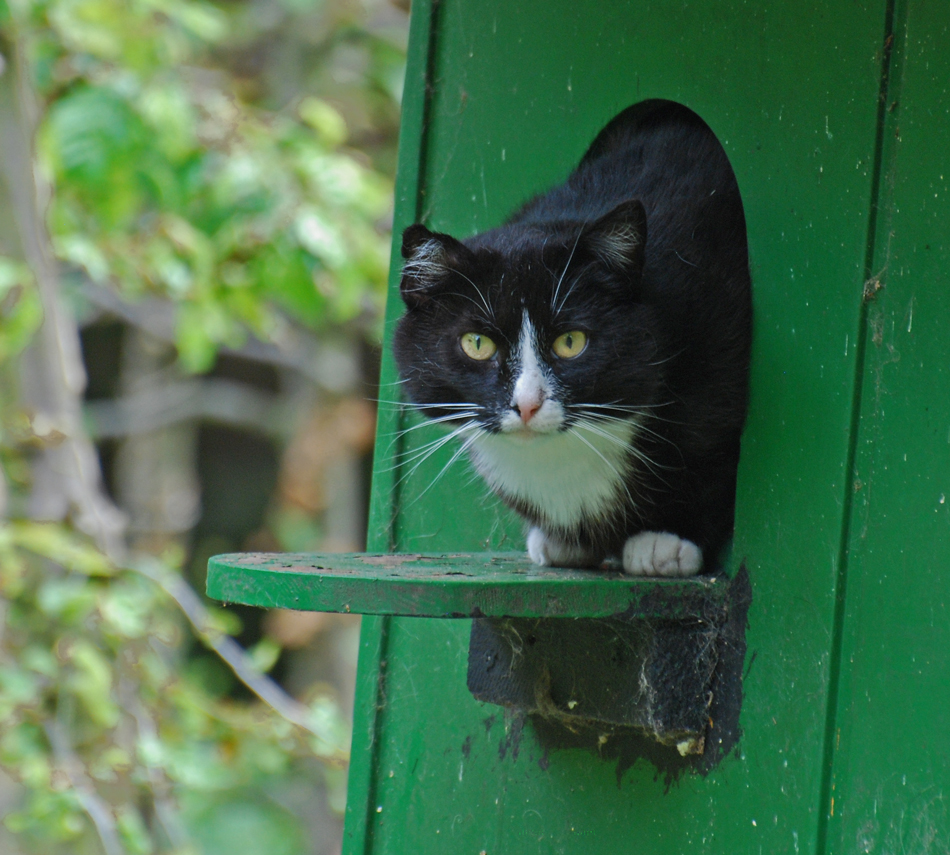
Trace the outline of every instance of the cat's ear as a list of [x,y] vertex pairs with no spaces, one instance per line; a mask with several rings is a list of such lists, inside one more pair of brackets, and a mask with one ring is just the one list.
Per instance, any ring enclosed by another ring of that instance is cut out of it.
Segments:
[[642,203],[638,200],[629,200],[620,204],[587,228],[584,233],[583,239],[589,251],[608,267],[639,276],[642,269],[647,232],[646,215]]
[[414,224],[407,227],[403,232],[401,252],[404,259],[409,260],[416,254],[418,250],[428,242],[435,241],[437,235],[421,224]]
[[402,255],[405,260],[400,285],[401,296],[408,307],[413,308],[423,304],[439,287],[445,280],[449,272],[454,269],[465,255],[469,252],[463,244],[446,234],[432,232],[421,224],[413,224],[403,232]]

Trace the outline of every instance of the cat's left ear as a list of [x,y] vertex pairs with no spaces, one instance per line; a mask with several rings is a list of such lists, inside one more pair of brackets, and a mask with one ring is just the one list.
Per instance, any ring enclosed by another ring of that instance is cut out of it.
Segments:
[[401,296],[408,307],[413,308],[421,305],[438,290],[455,267],[462,262],[469,252],[463,244],[449,235],[430,231],[420,223],[408,227],[403,233],[402,254],[405,260],[400,286]]
[[640,200],[628,200],[617,206],[584,230],[583,239],[589,251],[608,267],[639,277],[643,266],[647,229],[645,210]]

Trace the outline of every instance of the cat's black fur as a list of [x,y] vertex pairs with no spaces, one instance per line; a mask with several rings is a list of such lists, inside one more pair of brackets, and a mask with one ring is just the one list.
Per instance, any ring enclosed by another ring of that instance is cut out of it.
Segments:
[[[601,131],[567,182],[528,202],[502,226],[462,241],[413,225],[404,232],[402,295],[408,310],[397,326],[394,349],[405,390],[415,405],[478,403],[478,421],[485,432],[497,431],[501,416],[512,409],[513,366],[506,359],[515,349],[526,310],[542,343],[575,328],[588,333],[587,350],[575,360],[548,359],[545,365],[571,419],[582,414],[570,408],[576,403],[595,403],[591,416],[640,410],[644,421],[624,468],[625,486],[610,509],[566,526],[552,526],[541,508],[495,488],[521,515],[550,535],[588,550],[596,561],[621,554],[626,539],[640,531],[671,532],[700,546],[708,570],[732,532],[740,435],[746,413],[751,324],[751,296],[745,222],[738,187],[726,155],[711,130],[691,110],[671,102],[647,100],[622,112]],[[461,353],[460,336],[473,330],[491,337],[499,346],[495,359],[476,363]],[[452,416],[453,409],[428,406],[425,416]],[[563,304],[556,314],[551,303],[555,291]]]

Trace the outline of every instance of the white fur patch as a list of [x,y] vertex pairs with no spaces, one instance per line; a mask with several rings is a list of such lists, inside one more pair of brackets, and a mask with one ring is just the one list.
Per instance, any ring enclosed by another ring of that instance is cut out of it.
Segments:
[[530,559],[536,564],[541,566],[564,567],[588,567],[597,563],[597,557],[581,547],[566,544],[548,535],[537,527],[532,527],[528,534],[527,541],[527,549]]
[[475,468],[490,486],[506,495],[526,501],[539,510],[550,526],[572,527],[585,517],[599,515],[615,507],[624,490],[624,477],[627,471],[627,450],[634,437],[637,426],[634,421],[597,424],[598,433],[591,433],[580,428],[544,433],[528,430],[498,434],[481,433],[472,439],[471,455]]
[[446,272],[445,255],[445,250],[442,244],[436,239],[430,239],[421,244],[403,266],[403,274],[425,280],[430,280],[440,277]]
[[669,533],[647,531],[638,534],[628,539],[624,546],[622,559],[624,570],[631,575],[684,577],[694,575],[702,569],[702,553],[694,543]]
[[[536,335],[531,321],[525,312],[517,350],[513,357],[516,379],[512,390],[511,405],[517,410],[511,410],[502,416],[499,426],[503,432],[517,432],[527,430],[538,433],[548,433],[559,430],[564,421],[564,410],[554,397],[554,385],[537,352]],[[526,425],[520,414],[527,407],[537,410]]]
[[595,249],[606,261],[618,267],[622,267],[630,263],[631,257],[643,238],[632,224],[622,221],[614,224],[611,228],[595,236],[592,240]]

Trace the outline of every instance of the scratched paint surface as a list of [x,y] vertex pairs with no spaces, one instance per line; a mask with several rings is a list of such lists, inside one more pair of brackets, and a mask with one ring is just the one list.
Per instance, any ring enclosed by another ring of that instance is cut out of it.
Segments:
[[[428,15],[428,3],[414,2],[416,59],[406,93],[418,95],[402,142],[421,155],[419,172],[405,157],[397,198],[397,228],[421,216],[431,227],[464,236],[499,222],[521,201],[563,179],[599,128],[625,105],[651,96],[679,100],[697,111],[720,137],[733,163],[746,206],[755,293],[756,329],[751,416],[743,442],[734,561],[745,560],[753,584],[740,748],[705,777],[687,776],[670,785],[646,759],[626,767],[609,750],[544,749],[534,729],[472,699],[465,687],[468,623],[398,618],[365,621],[345,848],[346,853],[489,853],[624,851],[652,854],[816,852],[824,833],[822,804],[836,589],[851,478],[847,469],[872,198],[886,2],[869,2],[858,12],[851,0],[749,4],[737,0],[688,4],[608,2],[582,7],[573,2],[444,0],[435,19],[427,115],[416,109],[427,84],[418,16]],[[419,428],[401,438],[394,432],[414,424],[391,412],[381,418],[371,548],[413,552],[521,548],[521,525],[491,499],[448,445],[423,458],[440,433]],[[383,398],[397,388],[389,356],[384,363]]]
[[622,614],[630,617],[703,619],[725,600],[727,586],[715,578],[663,579],[636,579],[617,571],[540,568],[530,562],[524,552],[515,553],[351,554],[242,553],[213,556],[208,563],[207,594],[221,601],[275,608],[330,612],[427,617],[605,617]]
[[898,36],[888,97],[882,198],[872,270],[880,284],[867,308],[868,321],[848,572],[843,630],[841,691],[836,731],[829,852],[922,855],[950,852],[950,758],[945,735],[950,729],[950,240],[950,7],[912,1],[898,6]]

